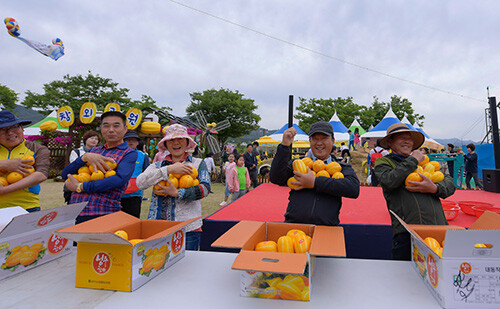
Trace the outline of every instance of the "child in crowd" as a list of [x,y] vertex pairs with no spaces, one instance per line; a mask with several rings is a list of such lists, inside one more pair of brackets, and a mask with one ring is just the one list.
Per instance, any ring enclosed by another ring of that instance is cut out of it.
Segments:
[[229,197],[231,193],[228,186],[228,173],[232,168],[236,166],[234,153],[230,153],[228,156],[228,160],[224,165],[222,168],[222,173],[226,174],[225,185],[226,185],[224,194],[225,194],[224,200],[220,203],[220,206],[224,206],[228,204],[227,202]]
[[[168,149],[168,153],[163,160],[152,164],[142,173],[137,178],[137,187],[142,190],[157,184],[162,180],[169,181],[167,186],[159,185],[160,189],[154,189],[152,196],[148,219],[155,220],[185,221],[201,216],[202,213],[200,200],[208,195],[210,191],[210,175],[207,169],[205,162],[201,159],[193,157],[190,153],[197,146],[195,142],[187,133],[187,128],[179,124],[173,124],[166,129],[164,138],[158,144],[159,151],[165,153]],[[186,250],[198,250],[200,241],[202,221],[203,220],[199,219],[192,222],[186,226]],[[199,184],[186,188],[181,188],[177,189],[168,177],[173,174],[193,174],[192,167],[198,169],[198,176]]]
[[207,169],[210,175],[212,180],[217,179],[217,172],[213,157],[213,153],[212,152],[208,152],[204,161],[207,166]]
[[361,149],[361,142],[360,137],[359,128],[355,128],[354,135],[354,144],[358,147],[356,148]]
[[227,175],[227,179],[228,187],[231,193],[231,202],[235,201],[246,193],[250,188],[251,183],[248,169],[245,166],[245,160],[243,155],[238,154],[235,159],[236,159],[236,166],[230,169]]

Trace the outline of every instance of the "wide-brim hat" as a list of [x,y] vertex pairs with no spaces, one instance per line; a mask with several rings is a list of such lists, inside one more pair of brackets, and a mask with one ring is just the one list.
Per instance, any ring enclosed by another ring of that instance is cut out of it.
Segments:
[[408,126],[402,123],[397,123],[392,125],[387,129],[387,131],[386,136],[382,139],[381,139],[379,143],[381,147],[388,149],[389,147],[388,142],[391,137],[392,136],[396,134],[405,132],[409,133],[413,141],[413,148],[412,150],[418,149],[424,142],[425,141],[425,137],[421,132],[409,129]]
[[16,125],[16,124],[27,125],[32,123],[32,121],[28,120],[22,120],[17,117],[16,116],[12,111],[4,110],[0,112],[0,128],[8,127]]
[[165,135],[163,139],[159,142],[157,146],[160,151],[165,151],[167,150],[165,141],[180,138],[185,138],[189,141],[187,146],[186,151],[193,150],[194,150],[197,145],[197,143],[189,136],[187,132],[187,128],[185,126],[178,124],[173,124],[168,127],[165,131]]

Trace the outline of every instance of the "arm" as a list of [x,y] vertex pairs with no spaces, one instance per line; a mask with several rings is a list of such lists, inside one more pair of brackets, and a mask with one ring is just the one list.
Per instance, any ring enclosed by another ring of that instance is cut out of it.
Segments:
[[189,188],[181,189],[177,189],[178,197],[181,200],[188,201],[192,201],[201,199],[207,196],[210,192],[211,185],[210,184],[210,174],[207,168],[206,163],[202,160],[198,168],[198,178],[200,182],[199,186],[194,186]]
[[249,175],[249,171],[247,168],[246,173],[246,190],[248,191],[250,189],[251,183],[250,177]]
[[124,156],[116,168],[116,174],[110,177],[95,181],[83,183],[83,191],[91,193],[101,192],[123,187],[128,183],[134,170],[136,160],[137,160],[137,151],[131,151]]
[[374,171],[379,182],[384,189],[391,191],[405,185],[405,181],[407,176],[411,173],[417,168],[418,162],[414,157],[410,156],[404,160],[401,164],[393,168],[390,163],[390,159],[387,157],[383,157],[379,158],[376,162]]
[[159,166],[160,163],[156,162],[150,165],[137,177],[136,182],[137,186],[140,190],[144,190],[156,184],[162,180],[166,180],[169,178],[168,173],[168,166],[160,167]]
[[48,178],[43,173],[35,171],[35,172],[26,177],[25,177],[18,181],[12,184],[10,184],[6,186],[1,186],[0,184],[0,196],[4,194],[6,194],[37,185],[42,182],[46,180]]
[[357,198],[359,195],[360,187],[360,183],[354,171],[350,165],[346,164],[342,164],[342,168],[341,172],[345,175],[343,179],[335,179],[324,177],[316,177],[314,184],[314,187],[317,192],[325,193],[334,196],[353,198]]
[[85,165],[85,161],[84,163],[80,156],[78,157],[77,159],[72,162],[64,168],[61,174],[62,179],[66,180],[69,177],[66,175],[71,174],[77,174],[79,168]]
[[287,185],[286,184],[288,179],[293,176],[293,169],[291,163],[289,163],[291,159],[291,155],[292,151],[291,146],[285,146],[280,143],[277,148],[275,157],[272,162],[270,173],[270,181],[275,184],[283,186]]
[[228,189],[229,189],[231,193],[233,193],[235,188],[234,185],[235,171],[236,171],[234,166],[232,169],[228,170],[226,174],[227,179]]
[[252,158],[248,154],[248,152],[247,152],[243,155],[245,163],[244,166],[248,168],[248,167],[252,167],[253,166],[253,162]]

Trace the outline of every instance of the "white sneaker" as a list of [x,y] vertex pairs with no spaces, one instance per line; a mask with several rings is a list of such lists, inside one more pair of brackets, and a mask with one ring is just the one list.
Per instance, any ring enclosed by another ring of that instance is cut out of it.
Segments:
[[224,201],[220,203],[220,206],[225,206],[228,204],[226,203],[228,202]]

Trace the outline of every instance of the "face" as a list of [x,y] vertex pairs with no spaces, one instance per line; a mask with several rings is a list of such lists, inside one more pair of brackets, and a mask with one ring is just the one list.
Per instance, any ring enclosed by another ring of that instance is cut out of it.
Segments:
[[234,162],[234,155],[232,154],[228,156],[228,160],[231,164],[232,163]]
[[474,152],[473,151],[471,148],[467,147],[467,151],[470,153]]
[[409,156],[412,152],[413,146],[413,140],[411,137],[410,133],[406,132],[402,132],[394,135],[388,141],[389,146],[393,152],[399,155],[405,156]]
[[171,153],[173,157],[179,157],[183,156],[186,150],[187,146],[188,143],[186,138],[177,138],[169,140],[165,142],[167,150]]
[[117,145],[121,143],[125,134],[127,130],[127,127],[120,116],[109,116],[104,118],[101,125],[101,132],[104,139],[108,145]]
[[247,148],[247,150],[250,154],[253,150],[253,146],[252,145],[248,145]]
[[24,139],[23,134],[23,129],[22,125],[18,124],[16,124],[16,125],[3,128],[0,129],[0,144],[1,144],[7,148],[11,149],[16,146],[20,144],[23,140]]
[[312,151],[314,156],[319,159],[323,160],[327,159],[330,155],[332,148],[334,144],[334,139],[332,136],[321,133],[315,133],[309,138],[311,149]]
[[130,148],[135,149],[136,149],[136,148],[139,143],[139,141],[135,138],[132,137],[130,138],[125,139],[125,141],[128,145]]
[[244,165],[245,161],[243,156],[241,156],[237,161],[237,166],[242,167]]
[[98,136],[93,136],[89,138],[88,138],[85,143],[86,148],[89,149],[98,145],[99,140]]

